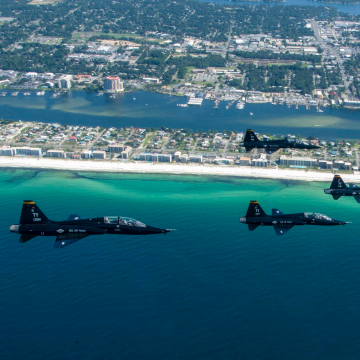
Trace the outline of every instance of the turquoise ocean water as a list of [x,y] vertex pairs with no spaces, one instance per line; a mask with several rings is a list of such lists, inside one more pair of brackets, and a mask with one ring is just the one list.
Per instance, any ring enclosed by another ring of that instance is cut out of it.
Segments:
[[[329,184],[222,177],[209,177],[157,175],[111,174],[18,170],[0,171],[1,259],[0,265],[1,283],[0,302],[1,334],[0,355],[3,359],[256,359],[358,359],[360,352],[358,337],[360,330],[360,282],[359,205],[352,199],[333,200],[322,192]],[[36,238],[24,244],[18,243],[18,235],[9,233],[9,225],[18,223],[23,199],[33,199],[50,218],[55,220],[67,218],[69,214],[77,213],[84,217],[111,215],[131,216],[151,225],[178,229],[171,234],[141,237],[103,235],[89,237],[61,250],[53,248],[54,238]],[[272,207],[288,212],[315,211],[353,224],[336,227],[295,227],[283,237],[278,237],[272,228],[261,228],[249,233],[247,226],[239,223],[239,216],[245,215],[249,200],[257,199],[267,213]]]

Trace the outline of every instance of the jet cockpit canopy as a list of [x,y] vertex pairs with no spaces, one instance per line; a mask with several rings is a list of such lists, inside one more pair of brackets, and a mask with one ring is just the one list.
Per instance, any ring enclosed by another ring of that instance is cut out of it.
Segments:
[[300,144],[309,145],[308,143],[302,140],[297,139],[293,138],[285,138],[285,139],[288,143],[295,144]]
[[107,216],[109,217],[104,217],[104,223],[107,224],[121,225],[132,226],[145,227],[147,226],[143,223],[135,219],[127,217],[123,217]]
[[329,217],[325,215],[318,213],[314,213],[306,212],[308,213],[304,213],[305,218],[310,219],[325,220],[330,221],[333,220]]

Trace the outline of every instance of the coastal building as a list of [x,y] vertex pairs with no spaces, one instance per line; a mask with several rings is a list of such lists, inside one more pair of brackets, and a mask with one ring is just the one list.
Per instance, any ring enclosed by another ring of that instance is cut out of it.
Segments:
[[181,161],[181,153],[180,151],[176,151],[174,155],[174,160],[177,162]]
[[199,154],[193,154],[195,155],[190,155],[189,157],[189,161],[192,162],[198,163],[202,163],[203,159],[201,154],[197,155]]
[[126,146],[122,144],[114,144],[112,145],[108,145],[108,152],[113,153],[120,153],[124,151],[126,147]]
[[118,76],[106,76],[108,77],[104,78],[104,89],[108,92],[119,92],[124,91],[123,83]]
[[313,158],[305,157],[292,157],[284,155],[280,155],[280,165],[287,166],[300,166],[313,167],[317,166],[317,159]]
[[172,155],[170,154],[159,154],[158,157],[158,162],[172,162]]
[[69,142],[77,142],[77,138],[74,136],[70,136],[68,139]]
[[155,162],[171,162],[172,160],[172,155],[170,154],[163,154],[147,153],[143,153],[139,155],[139,159],[140,161]]
[[149,83],[154,83],[156,84],[160,83],[160,79],[159,78],[155,78],[143,77],[143,81]]
[[360,100],[351,100],[345,99],[343,103],[345,108],[360,108]]
[[21,147],[19,148],[14,148],[15,154],[16,155],[34,156],[42,156],[42,150],[43,149],[39,148]]
[[121,153],[121,158],[124,159],[130,159],[131,156],[133,152],[133,148],[129,146],[127,146]]
[[321,169],[332,170],[333,168],[333,163],[332,161],[320,160],[319,162],[319,166]]
[[189,156],[187,154],[183,154],[181,157],[181,163],[187,163],[189,160]]
[[60,158],[64,158],[65,156],[64,150],[48,150],[46,154],[47,157]]
[[259,158],[257,159],[253,159],[252,161],[252,165],[256,167],[267,167],[268,165],[268,160],[266,158],[266,154],[261,154]]
[[58,84],[59,88],[68,89],[72,88],[71,87],[71,82],[70,77],[66,76],[67,77],[64,77],[60,79],[59,80]]
[[150,153],[141,153],[139,156],[139,160],[142,161],[152,162],[153,161],[157,161],[157,155]]
[[105,151],[97,150],[92,152],[92,158],[95,159],[102,160],[106,159],[106,153]]
[[91,150],[83,150],[81,153],[81,158],[84,159],[90,159],[92,152]]
[[334,163],[334,167],[339,170],[344,170],[345,168],[345,162],[341,160],[335,160]]
[[345,162],[344,165],[344,169],[350,171],[352,170],[352,163],[350,162]]
[[242,166],[250,166],[251,164],[251,158],[249,157],[240,157],[239,161],[239,165]]
[[15,155],[15,149],[10,147],[11,146],[2,146],[0,149],[0,156],[11,156]]

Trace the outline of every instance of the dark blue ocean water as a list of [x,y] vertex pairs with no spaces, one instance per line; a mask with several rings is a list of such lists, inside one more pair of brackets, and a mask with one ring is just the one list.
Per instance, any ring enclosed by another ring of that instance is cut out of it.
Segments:
[[[358,359],[360,352],[358,336],[360,329],[360,282],[359,205],[352,198],[334,201],[323,193],[323,188],[329,184],[212,177],[106,174],[17,170],[0,171],[1,196],[0,201],[1,230],[0,295],[0,359],[324,359]],[[63,219],[73,212],[85,217],[108,215],[124,215],[134,217],[148,224],[178,229],[167,235],[139,237],[105,235],[89,237],[61,250],[53,248],[54,238],[36,238],[24,244],[18,243],[18,235],[9,233],[8,226],[18,222],[23,199],[33,199],[52,220]],[[257,199],[267,213],[273,206],[285,212],[317,211],[338,219],[354,222],[343,227],[296,227],[280,238],[269,228],[260,228],[250,233],[245,225],[239,224],[238,217],[246,213],[249,200]]]

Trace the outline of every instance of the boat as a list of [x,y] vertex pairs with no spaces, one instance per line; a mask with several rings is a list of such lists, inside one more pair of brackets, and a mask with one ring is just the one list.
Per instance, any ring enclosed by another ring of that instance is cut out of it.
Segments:
[[0,96],[6,96],[7,93],[6,92],[2,92],[1,94],[0,92]]
[[45,93],[45,91],[40,91],[35,94],[38,96],[43,96]]
[[19,92],[13,92],[12,91],[11,96],[17,96]]
[[188,105],[186,104],[177,104],[177,106],[182,107],[188,107]]
[[317,111],[322,113],[324,111],[320,109]]
[[29,92],[24,92],[23,96],[24,95],[25,96],[29,96],[32,94]]
[[250,115],[254,115],[251,111],[250,114]]
[[103,96],[105,94],[103,92],[99,92],[98,91],[97,96]]
[[134,98],[133,96],[133,100],[136,100],[135,96]]
[[239,100],[236,106],[237,109],[243,109],[244,107],[244,103],[240,101]]
[[111,98],[113,99],[117,97],[113,94],[114,95],[110,95],[110,99]]

